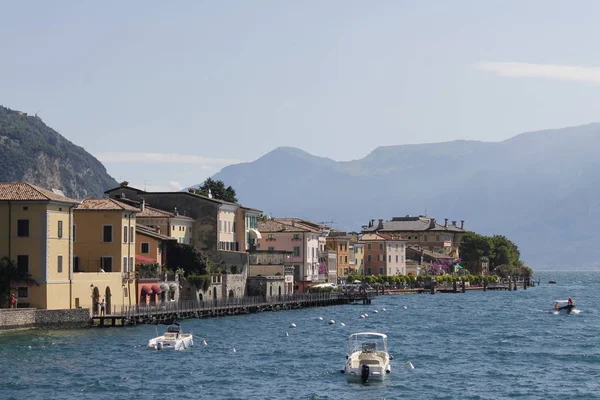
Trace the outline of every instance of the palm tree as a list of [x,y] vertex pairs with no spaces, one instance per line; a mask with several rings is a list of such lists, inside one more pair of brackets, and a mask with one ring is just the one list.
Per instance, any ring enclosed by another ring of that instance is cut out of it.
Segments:
[[10,296],[10,292],[11,284],[16,283],[24,283],[30,286],[37,283],[35,280],[31,279],[31,275],[26,271],[20,269],[15,261],[11,260],[7,257],[0,258],[0,305],[4,304]]

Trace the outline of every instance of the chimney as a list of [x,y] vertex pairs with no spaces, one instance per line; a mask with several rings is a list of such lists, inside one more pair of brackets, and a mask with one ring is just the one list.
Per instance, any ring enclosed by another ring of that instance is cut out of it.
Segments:
[[375,219],[371,219],[370,223],[370,227],[374,227]]
[[447,227],[448,223],[448,218],[444,218],[444,227]]
[[141,208],[142,213],[145,209],[145,199],[142,199]]
[[456,227],[456,222],[458,221],[452,221],[452,226]]
[[460,229],[464,229],[464,222],[466,221],[462,220],[459,222],[461,222]]
[[377,230],[378,228],[378,230],[383,229],[383,219],[379,219],[378,222]]
[[432,229],[436,227],[436,222],[434,218],[431,218],[429,222],[429,228]]

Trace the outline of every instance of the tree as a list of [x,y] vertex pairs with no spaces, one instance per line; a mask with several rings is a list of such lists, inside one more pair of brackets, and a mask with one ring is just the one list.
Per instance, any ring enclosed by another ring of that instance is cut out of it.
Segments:
[[523,263],[520,259],[520,252],[517,245],[504,236],[500,235],[496,235],[489,237],[472,232],[466,232],[463,237],[460,247],[461,258],[464,260],[466,265],[473,266],[477,265],[481,260],[489,260],[490,270],[502,266],[501,270],[506,272],[507,276],[516,269],[523,268]]
[[204,183],[200,185],[198,189],[193,189],[195,194],[197,194],[208,197],[210,191],[212,198],[229,202],[234,203],[238,202],[235,189],[232,188],[232,186],[225,187],[223,181],[219,180],[214,180],[211,178],[207,178]]
[[0,305],[5,304],[5,302],[10,296],[10,292],[11,284],[19,283],[23,283],[29,286],[38,283],[33,280],[28,272],[22,269],[20,269],[15,261],[11,260],[7,257],[3,257],[0,261]]

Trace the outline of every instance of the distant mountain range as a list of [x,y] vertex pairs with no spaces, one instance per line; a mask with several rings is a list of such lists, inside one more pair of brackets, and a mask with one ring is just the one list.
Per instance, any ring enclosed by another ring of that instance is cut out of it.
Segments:
[[102,197],[106,189],[117,186],[117,182],[108,174],[102,163],[82,148],[72,143],[48,126],[38,116],[29,116],[25,113],[0,106],[0,182],[22,181],[38,185],[45,188],[62,190],[66,196],[77,199],[82,199],[88,197]]
[[233,186],[242,204],[259,208],[274,216],[297,216],[319,222],[334,220],[332,226],[340,229],[357,231],[372,218],[390,219],[395,216],[427,214],[438,219],[465,220],[465,228],[484,234],[503,234],[519,245],[524,260],[536,269],[570,268],[598,266],[600,259],[600,223],[600,123],[561,129],[524,133],[502,142],[456,141],[442,143],[378,147],[363,159],[345,162],[314,156],[297,148],[280,147],[252,162],[228,166],[212,177]]

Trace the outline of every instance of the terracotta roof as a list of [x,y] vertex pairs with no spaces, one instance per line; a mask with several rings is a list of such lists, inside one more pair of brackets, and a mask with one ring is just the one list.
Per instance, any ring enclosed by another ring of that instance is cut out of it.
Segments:
[[320,233],[324,230],[331,229],[325,225],[316,223],[306,220],[298,218],[276,218],[275,221],[288,225],[292,225],[298,228],[302,228],[308,231],[315,233]]
[[258,231],[262,233],[290,232],[309,232],[309,230],[296,226],[289,225],[275,220],[269,220],[265,221],[258,221]]
[[131,206],[125,203],[109,198],[97,199],[91,198],[89,199],[85,199],[75,208],[76,210],[97,211],[131,211],[138,212],[142,210]]
[[139,224],[136,224],[136,233],[138,233],[147,236],[163,240],[167,240],[176,241],[177,239],[168,236],[157,232],[156,230],[148,226],[143,225]]
[[151,207],[145,206],[141,212],[136,215],[136,218],[179,218],[193,220],[193,218],[184,215],[176,214],[166,211]]
[[44,189],[35,185],[23,182],[9,182],[5,183],[0,183],[0,200],[9,201],[55,201],[75,204],[80,203],[77,201],[58,194],[50,190]]
[[360,239],[361,242],[376,241],[400,241],[405,240],[398,236],[379,233],[365,233]]

